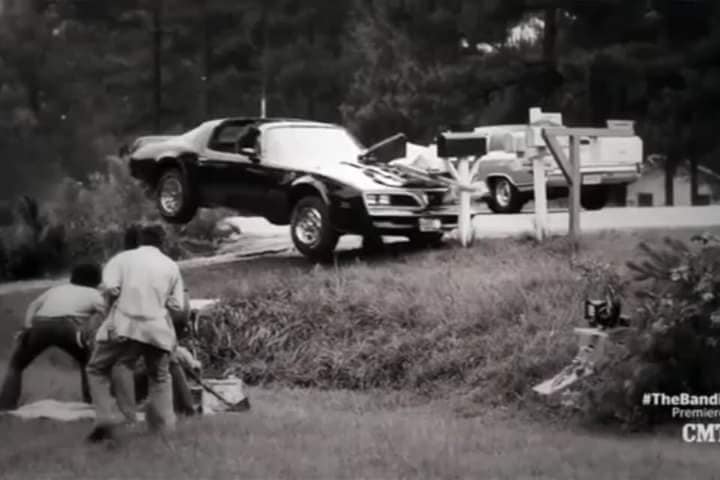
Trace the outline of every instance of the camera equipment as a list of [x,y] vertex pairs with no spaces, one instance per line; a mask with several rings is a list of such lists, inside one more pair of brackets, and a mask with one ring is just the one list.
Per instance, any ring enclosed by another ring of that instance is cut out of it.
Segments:
[[629,318],[621,314],[622,310],[621,301],[611,289],[610,293],[604,300],[590,299],[585,299],[585,318],[588,322],[590,327],[604,329],[629,326]]

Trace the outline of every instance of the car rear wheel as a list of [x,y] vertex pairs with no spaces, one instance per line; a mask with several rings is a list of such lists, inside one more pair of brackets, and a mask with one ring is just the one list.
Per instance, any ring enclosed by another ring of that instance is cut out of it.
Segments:
[[329,219],[328,208],[324,201],[318,196],[308,196],[299,200],[293,210],[291,221],[291,237],[296,248],[305,256],[313,260],[327,260],[331,258],[339,238],[338,233],[331,227]]
[[188,223],[195,215],[198,209],[198,205],[193,196],[191,190],[188,180],[178,168],[173,167],[167,169],[162,172],[155,188],[155,198],[157,207],[160,214],[165,220],[171,223]]
[[599,210],[605,207],[608,202],[609,196],[609,190],[604,187],[598,188],[586,188],[581,191],[581,206],[587,210]]
[[525,202],[522,195],[516,187],[505,177],[496,178],[489,182],[490,192],[488,203],[489,208],[495,213],[504,213],[502,214],[516,213],[521,211]]

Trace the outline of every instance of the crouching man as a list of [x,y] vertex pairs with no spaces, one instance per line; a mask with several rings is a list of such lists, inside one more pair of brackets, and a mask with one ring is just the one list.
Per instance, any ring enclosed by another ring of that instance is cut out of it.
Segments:
[[88,404],[91,400],[85,368],[89,358],[89,353],[84,346],[82,340],[86,332],[94,329],[105,317],[106,303],[98,288],[101,282],[101,271],[99,266],[94,264],[80,264],[73,268],[69,284],[57,286],[48,290],[31,303],[27,310],[24,329],[18,333],[4,382],[0,391],[0,410],[11,410],[17,408],[22,389],[22,378],[24,369],[31,364],[34,359],[50,347],[56,347],[64,351],[75,359],[81,367],[81,381],[83,398]]
[[140,247],[122,253],[106,266],[103,280],[107,295],[114,299],[107,318],[98,331],[92,355],[87,367],[90,390],[96,411],[95,427],[88,437],[89,441],[96,442],[112,438],[117,422],[113,415],[114,400],[110,391],[112,369],[117,364],[122,364],[133,370],[141,357],[147,369],[148,383],[148,406],[146,418],[149,427],[156,432],[166,432],[174,429],[176,418],[174,411],[170,375],[170,355],[177,345],[177,339],[168,310],[178,312],[183,310],[184,298],[184,286],[178,265],[161,251],[164,241],[164,230],[160,225],[142,227],[140,234]]

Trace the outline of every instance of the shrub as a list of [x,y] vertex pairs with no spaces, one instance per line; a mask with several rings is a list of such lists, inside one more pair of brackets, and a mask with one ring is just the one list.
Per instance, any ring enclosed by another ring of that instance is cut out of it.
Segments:
[[0,227],[12,225],[14,219],[12,206],[4,202],[0,202]]
[[[9,279],[31,278],[60,272],[76,262],[90,260],[103,262],[122,249],[125,228],[136,222],[160,221],[159,215],[140,184],[130,177],[126,167],[117,158],[108,158],[106,171],[92,174],[85,183],[67,178],[59,183],[41,208],[36,199],[25,197],[15,206],[12,224],[0,230],[0,278]],[[214,227],[227,211],[203,211],[190,223],[182,226],[166,225],[168,237],[168,253],[175,259],[215,252],[219,239]]]
[[0,258],[4,262],[0,272],[6,278],[27,278],[58,270],[63,265],[63,252],[62,227],[50,225],[47,217],[41,210],[35,200],[29,197],[23,197],[17,204],[13,213],[14,219],[11,225],[2,229],[2,236],[1,240],[3,253]]
[[594,420],[604,422],[620,422],[628,427],[643,428],[671,420],[671,409],[664,407],[642,407],[643,393],[660,392],[668,394],[710,394],[720,391],[720,300],[718,296],[720,281],[720,241],[711,235],[695,236],[691,245],[667,238],[664,249],[640,243],[640,248],[645,258],[641,263],[628,263],[629,268],[636,273],[639,284],[638,297],[642,304],[633,319],[631,328],[619,331],[614,337],[599,367],[600,373],[582,384],[579,393],[579,407]]

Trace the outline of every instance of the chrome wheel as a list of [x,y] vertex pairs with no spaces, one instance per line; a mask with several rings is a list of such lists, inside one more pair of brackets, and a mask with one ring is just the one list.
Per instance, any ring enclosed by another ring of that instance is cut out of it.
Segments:
[[183,187],[179,178],[173,177],[164,179],[161,185],[159,196],[160,204],[163,210],[169,215],[175,215],[182,209],[183,195]]
[[322,217],[320,212],[315,207],[304,207],[298,214],[295,224],[295,235],[302,243],[310,247],[314,247],[320,242],[322,227]]
[[494,187],[494,195],[495,201],[499,206],[504,207],[508,207],[511,201],[512,195],[512,187],[509,182],[505,179],[496,180]]

